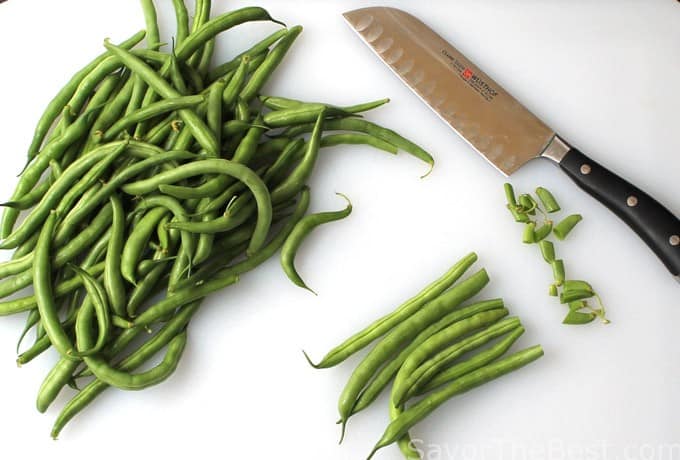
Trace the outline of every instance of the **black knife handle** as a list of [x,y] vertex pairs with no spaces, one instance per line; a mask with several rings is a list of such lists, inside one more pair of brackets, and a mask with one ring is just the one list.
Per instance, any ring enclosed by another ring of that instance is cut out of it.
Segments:
[[661,260],[674,276],[680,275],[680,220],[660,203],[644,192],[591,159],[578,150],[572,147],[559,162],[560,167],[577,185],[603,204],[617,215],[638,234]]

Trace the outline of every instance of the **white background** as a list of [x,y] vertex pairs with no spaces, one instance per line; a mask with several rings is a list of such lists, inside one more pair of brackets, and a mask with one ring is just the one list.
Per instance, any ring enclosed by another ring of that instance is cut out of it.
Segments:
[[[428,179],[419,180],[426,166],[404,154],[394,157],[357,146],[325,151],[312,182],[312,212],[344,206],[334,191],[345,192],[355,203],[352,217],[317,231],[306,242],[298,257],[298,269],[319,298],[290,285],[275,259],[246,276],[235,286],[210,298],[190,326],[190,343],[177,373],[165,384],[139,393],[107,392],[65,429],[57,443],[49,438],[50,425],[68,396],[65,392],[45,416],[33,409],[36,390],[55,358],[53,352],[18,370],[13,349],[24,317],[3,318],[0,322],[0,457],[13,459],[17,453],[54,459],[95,458],[163,458],[363,459],[388,423],[385,397],[349,423],[345,444],[337,446],[336,399],[358,358],[331,370],[315,371],[302,359],[301,347],[317,359],[339,341],[418,291],[467,252],[475,250],[493,278],[483,297],[502,296],[528,329],[520,345],[543,344],[547,356],[526,369],[449,402],[413,431],[413,436],[444,451],[432,450],[427,458],[524,459],[680,459],[680,287],[643,243],[612,214],[577,189],[558,169],[546,161],[533,161],[511,179],[520,191],[542,185],[553,190],[567,212],[581,212],[585,218],[568,241],[558,246],[571,278],[591,280],[608,307],[612,325],[561,326],[564,309],[545,293],[552,274],[535,249],[520,244],[521,229],[504,210],[503,178],[476,155],[375,58],[341,19],[343,11],[378,1],[258,1],[279,19],[307,27],[268,89],[274,94],[346,105],[389,95],[393,102],[368,116],[419,142],[436,156],[438,166]],[[398,1],[381,0],[420,16],[571,142],[643,188],[680,214],[680,90],[680,5],[675,1]],[[35,124],[46,103],[73,72],[101,51],[104,37],[120,41],[144,26],[137,1],[9,0],[0,6],[0,44],[3,59],[0,77],[0,197],[10,196]],[[220,63],[274,27],[244,26],[221,37],[217,51]],[[160,13],[166,39],[174,30],[170,0],[164,0]],[[215,0],[213,11],[222,12],[251,2]],[[397,448],[387,448],[375,458],[400,459]]]

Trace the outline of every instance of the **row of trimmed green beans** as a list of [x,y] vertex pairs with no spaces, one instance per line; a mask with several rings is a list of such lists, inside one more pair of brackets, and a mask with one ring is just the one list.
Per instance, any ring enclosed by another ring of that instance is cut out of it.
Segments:
[[[263,8],[247,7],[211,18],[211,1],[197,0],[191,16],[182,0],[172,0],[178,22],[172,49],[162,43],[153,1],[141,0],[147,29],[116,45],[106,40],[104,52],[76,73],[47,106],[36,127],[26,163],[13,194],[5,204],[0,227],[0,249],[15,249],[11,260],[0,264],[0,316],[23,313],[27,316],[17,348],[19,365],[27,364],[52,347],[60,356],[38,390],[37,409],[43,413],[68,385],[76,391],[57,417],[51,436],[56,438],[67,423],[108,387],[137,391],[163,381],[176,370],[187,342],[187,327],[206,296],[236,283],[240,276],[272,258],[280,249],[283,271],[298,285],[305,286],[293,263],[302,240],[318,225],[348,216],[352,209],[307,215],[310,199],[308,184],[322,149],[341,144],[364,144],[392,153],[402,149],[432,165],[434,160],[421,148],[392,131],[365,120],[359,113],[380,106],[385,100],[345,108],[262,95],[262,90],[301,32],[302,27],[282,27],[222,65],[212,66],[216,36],[241,24],[259,21],[277,22]],[[140,373],[135,371],[165,349],[157,365]],[[31,334],[34,343],[21,346]],[[138,46],[146,35],[146,47]]]
[[345,435],[346,424],[351,416],[369,407],[385,389],[392,385],[389,398],[390,423],[370,454],[369,459],[380,449],[396,443],[406,459],[421,459],[420,454],[409,435],[410,429],[451,398],[520,368],[543,356],[543,349],[538,345],[507,355],[508,351],[525,331],[518,317],[508,317],[509,312],[502,299],[469,301],[479,294],[489,281],[488,273],[483,269],[458,282],[478,259],[476,253],[470,253],[455,264],[443,275],[389,314],[375,321],[328,352],[320,362],[314,364],[305,352],[309,364],[318,369],[336,366],[372,343],[377,341],[353,371],[340,396],[338,404],[340,418],[338,423],[342,425],[341,442]]

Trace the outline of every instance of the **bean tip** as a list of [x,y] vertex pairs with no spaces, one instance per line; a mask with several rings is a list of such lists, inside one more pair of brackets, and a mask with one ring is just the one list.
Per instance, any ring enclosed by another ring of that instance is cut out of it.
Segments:
[[347,419],[343,417],[341,420],[341,435],[338,444],[342,444],[343,441],[345,436],[346,432]]
[[424,179],[429,176],[432,172],[434,168],[434,160],[428,162],[429,166],[430,166],[428,170],[424,175],[420,176],[420,179]]
[[304,356],[309,364],[311,366],[316,369],[319,369],[320,367],[312,361],[308,354],[307,354],[305,350],[302,350],[302,352]]

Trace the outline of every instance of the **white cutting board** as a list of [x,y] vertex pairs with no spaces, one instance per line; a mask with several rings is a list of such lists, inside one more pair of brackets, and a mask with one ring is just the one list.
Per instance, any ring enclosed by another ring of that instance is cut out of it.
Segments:
[[[520,191],[543,185],[553,190],[567,212],[581,212],[585,218],[568,241],[558,246],[571,277],[590,280],[607,303],[611,325],[561,326],[564,309],[545,293],[552,275],[535,248],[520,244],[521,229],[504,210],[503,178],[480,158],[384,67],[345,24],[340,14],[347,9],[383,3],[403,8],[422,18],[575,145],[652,194],[680,215],[680,90],[680,4],[672,0],[575,2],[497,1],[258,1],[287,24],[303,24],[307,29],[267,89],[273,94],[347,104],[389,96],[393,103],[367,116],[423,144],[436,157],[437,167],[428,179],[418,179],[427,167],[404,154],[394,157],[362,147],[343,147],[324,153],[312,181],[312,212],[344,206],[334,192],[345,192],[354,202],[353,216],[317,231],[306,242],[298,257],[298,269],[319,297],[290,285],[275,259],[245,276],[238,285],[210,298],[190,326],[190,343],[177,373],[165,384],[136,394],[110,390],[67,427],[56,444],[48,438],[51,424],[68,395],[63,394],[45,416],[33,409],[36,390],[55,357],[53,352],[20,370],[15,367],[13,348],[24,317],[0,319],[0,440],[3,459],[21,453],[53,459],[186,458],[363,459],[388,423],[386,397],[349,423],[345,444],[337,446],[336,400],[358,357],[333,370],[315,371],[302,359],[302,347],[317,359],[339,341],[418,291],[467,252],[475,250],[493,278],[483,297],[502,296],[528,329],[520,345],[543,344],[547,356],[530,367],[449,402],[412,431],[429,459],[680,459],[680,287],[643,243],[612,214],[580,191],[555,167],[542,160],[528,165],[511,179]],[[0,87],[1,198],[10,197],[35,123],[47,102],[72,73],[100,51],[103,38],[123,39],[144,26],[137,1],[9,0],[0,6],[0,41],[3,59]],[[246,26],[221,38],[217,50],[224,61],[273,26]],[[167,39],[173,30],[172,2],[165,0],[160,14]],[[215,13],[252,3],[241,1],[214,1]],[[397,448],[388,448],[375,458],[400,459]]]

